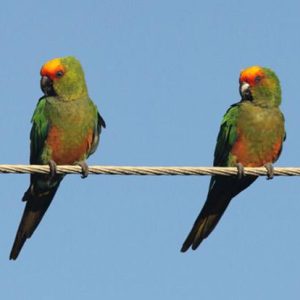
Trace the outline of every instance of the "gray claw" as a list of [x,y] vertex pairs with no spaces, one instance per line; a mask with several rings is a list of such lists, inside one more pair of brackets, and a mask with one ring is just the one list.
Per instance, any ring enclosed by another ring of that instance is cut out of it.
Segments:
[[57,163],[56,165],[55,161],[51,160],[50,159],[48,163],[50,170],[50,175],[52,179],[57,173]]
[[267,180],[273,179],[274,177],[274,168],[272,164],[273,163],[267,163],[263,166],[266,168],[267,172]]
[[84,161],[80,161],[82,162],[79,162],[76,164],[80,166],[82,170],[82,174],[81,178],[85,178],[88,177],[89,173],[89,169],[87,163]]
[[241,179],[245,176],[244,167],[241,163],[237,163],[236,165],[237,169],[237,175],[239,179]]

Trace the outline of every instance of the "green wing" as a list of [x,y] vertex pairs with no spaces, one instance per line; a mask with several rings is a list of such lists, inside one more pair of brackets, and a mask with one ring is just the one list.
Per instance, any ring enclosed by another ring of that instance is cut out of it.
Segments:
[[[246,176],[240,179],[235,176],[225,176],[215,175],[211,177],[207,199],[191,230],[182,247],[181,251],[183,252],[187,251],[191,246],[194,251],[199,246],[203,239],[207,238],[219,221],[230,202],[230,200],[254,181],[258,177],[250,176]],[[239,115],[240,104],[238,103],[231,106],[225,114],[223,118],[217,140],[217,143],[214,156],[214,166],[228,166],[230,159],[230,153],[233,146],[237,139],[237,119]]]
[[93,135],[93,140],[91,149],[89,152],[88,156],[89,156],[95,152],[99,143],[99,140],[102,129],[103,128],[101,127],[106,128],[106,124],[104,120],[100,114],[97,110],[96,106],[95,109],[96,107],[97,120]]
[[106,128],[106,124],[104,120],[98,111],[97,116],[97,126],[99,131],[101,132],[101,127]]
[[220,129],[217,139],[217,143],[214,154],[214,163],[213,161],[214,166],[227,166],[228,161],[230,152],[237,138],[237,119],[239,111],[239,103],[233,105],[228,109],[223,118]]
[[30,163],[33,164],[38,163],[36,164],[44,163],[41,161],[41,157],[44,146],[44,144],[48,134],[49,123],[46,117],[45,112],[46,99],[43,96],[39,101],[34,112],[31,122],[33,123],[30,135],[31,144],[30,145]]

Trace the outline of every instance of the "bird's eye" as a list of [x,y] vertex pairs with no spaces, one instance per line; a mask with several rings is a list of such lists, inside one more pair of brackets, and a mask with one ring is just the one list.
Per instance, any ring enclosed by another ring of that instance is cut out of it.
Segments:
[[55,75],[57,78],[61,78],[64,74],[63,71],[57,71]]
[[258,76],[255,77],[255,82],[257,83],[261,81],[262,77],[258,75]]

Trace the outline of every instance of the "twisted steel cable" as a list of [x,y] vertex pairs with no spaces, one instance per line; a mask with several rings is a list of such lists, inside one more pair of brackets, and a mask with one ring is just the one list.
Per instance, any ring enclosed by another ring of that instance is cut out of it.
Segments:
[[[205,167],[183,166],[105,166],[96,165],[92,166],[89,166],[89,174],[100,175],[150,175],[154,176],[163,175],[181,175],[185,176],[190,175],[215,175],[232,176],[237,175],[237,168],[233,167]],[[2,164],[0,167],[0,173],[5,174],[49,174],[50,170],[48,165],[16,165]],[[274,167],[274,176],[300,176],[300,167]],[[82,174],[81,166],[72,165],[57,165],[57,174]],[[265,167],[256,167],[254,168],[244,167],[245,175],[267,176],[267,171]]]

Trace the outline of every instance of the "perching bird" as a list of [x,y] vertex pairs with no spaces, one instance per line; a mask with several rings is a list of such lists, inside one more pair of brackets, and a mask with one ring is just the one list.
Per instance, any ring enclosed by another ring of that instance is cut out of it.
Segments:
[[30,185],[28,189],[25,193],[22,200],[26,202],[25,208],[15,239],[10,255],[10,259],[16,259],[18,256],[26,240],[31,237],[44,215],[50,204],[64,176],[56,174],[56,164],[79,164],[82,168],[84,178],[88,173],[88,168],[85,161],[96,149],[98,145],[101,128],[105,126],[105,122],[98,112],[96,106],[89,97],[83,71],[80,62],[72,56],[56,58],[45,63],[41,69],[41,88],[44,94],[39,100],[32,118],[32,127],[30,137],[31,142],[30,147],[30,164],[49,164],[51,172],[49,175],[42,175],[32,174],[30,178]]
[[285,140],[284,117],[279,108],[281,101],[281,90],[279,80],[274,72],[270,69],[258,66],[252,66],[242,71],[240,75],[240,89],[241,101],[231,106],[224,116],[218,136],[214,156],[214,166],[237,166],[239,175],[226,177],[216,175],[211,177],[207,199],[203,207],[181,249],[182,253],[186,251],[191,247],[194,251],[200,244],[212,231],[219,221],[227,207],[231,199],[246,188],[256,180],[257,176],[244,176],[243,171],[243,166],[248,167],[255,167],[266,166],[269,178],[273,178],[273,170],[272,163],[276,161],[281,153],[283,141]]

